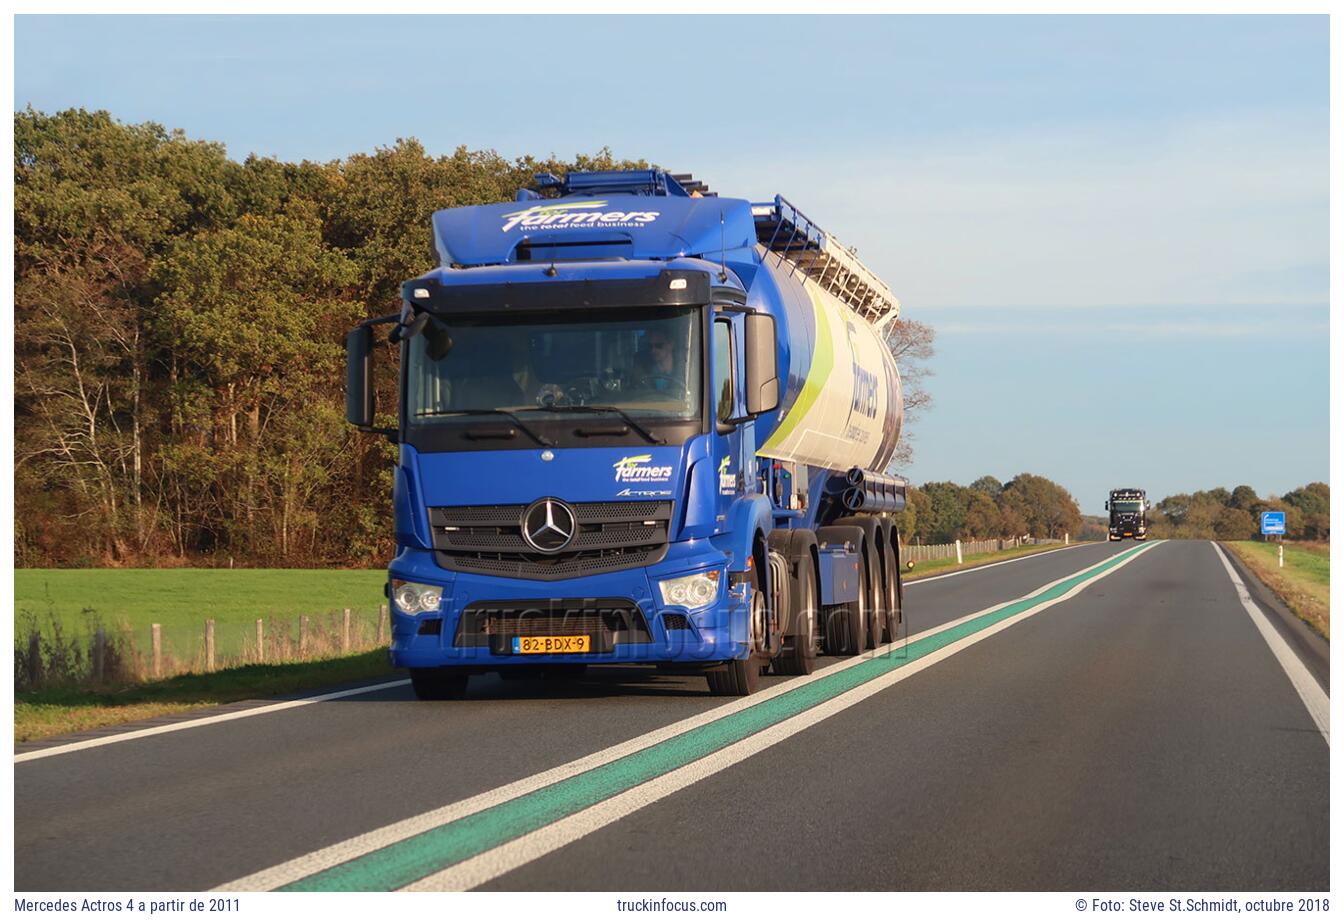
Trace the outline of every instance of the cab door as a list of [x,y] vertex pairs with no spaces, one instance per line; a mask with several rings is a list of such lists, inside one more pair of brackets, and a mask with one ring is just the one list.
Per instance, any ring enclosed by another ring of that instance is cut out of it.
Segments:
[[725,515],[732,500],[742,493],[748,459],[744,452],[755,448],[748,445],[747,426],[732,421],[743,415],[741,355],[742,325],[741,314],[720,311],[714,316],[712,340],[713,375],[712,379],[715,428],[715,461],[718,516]]

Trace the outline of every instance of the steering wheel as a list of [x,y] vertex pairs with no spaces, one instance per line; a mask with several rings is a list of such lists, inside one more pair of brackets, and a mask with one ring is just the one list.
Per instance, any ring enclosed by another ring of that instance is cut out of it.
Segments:
[[[651,373],[640,376],[641,388],[679,398],[684,398],[686,394],[686,387],[681,379],[668,374],[656,373]],[[659,386],[660,382],[665,386]]]
[[551,405],[556,406],[583,405],[596,394],[595,379],[590,375],[576,375],[556,383],[547,383],[541,387],[536,398],[537,405],[546,406]]

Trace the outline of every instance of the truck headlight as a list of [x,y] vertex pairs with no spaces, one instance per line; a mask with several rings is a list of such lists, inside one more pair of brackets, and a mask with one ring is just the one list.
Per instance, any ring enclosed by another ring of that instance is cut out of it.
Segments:
[[663,604],[669,606],[681,606],[692,610],[708,606],[718,597],[721,573],[717,569],[658,581],[658,587]]
[[400,612],[411,616],[424,612],[434,611],[439,608],[443,587],[392,579],[392,596],[395,604]]

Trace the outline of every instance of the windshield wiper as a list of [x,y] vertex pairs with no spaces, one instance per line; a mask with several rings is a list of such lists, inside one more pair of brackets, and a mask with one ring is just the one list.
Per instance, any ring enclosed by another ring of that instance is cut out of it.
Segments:
[[663,445],[667,443],[664,439],[657,437],[637,422],[623,410],[616,406],[598,406],[588,405],[564,406],[548,405],[550,406],[529,407],[527,411],[542,411],[556,413],[564,413],[569,412],[590,414],[599,413],[616,413],[632,428],[654,445]]
[[416,417],[477,416],[498,415],[503,416],[513,421],[518,428],[542,446],[549,447],[554,446],[554,442],[549,439],[539,435],[526,426],[514,413],[503,409],[461,409],[457,410],[428,411],[417,413]]

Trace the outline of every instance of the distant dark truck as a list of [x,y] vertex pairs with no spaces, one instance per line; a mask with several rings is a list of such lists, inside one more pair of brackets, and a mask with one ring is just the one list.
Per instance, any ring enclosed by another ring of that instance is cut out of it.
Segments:
[[1146,512],[1150,506],[1143,489],[1117,489],[1111,491],[1105,506],[1109,513],[1109,541],[1119,541],[1128,536],[1140,541],[1147,539],[1147,525]]

